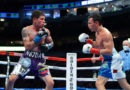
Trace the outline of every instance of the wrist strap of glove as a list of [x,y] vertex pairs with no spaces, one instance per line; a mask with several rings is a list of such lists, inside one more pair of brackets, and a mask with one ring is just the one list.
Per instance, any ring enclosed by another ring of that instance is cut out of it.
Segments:
[[52,47],[51,43],[47,44],[45,44],[48,48],[49,49],[53,48]]
[[40,47],[41,52],[42,52],[46,53],[48,50],[52,48],[52,47],[51,43],[47,44],[41,44]]
[[85,42],[91,44],[93,43],[93,40],[89,38],[87,38],[89,39]]
[[99,54],[100,54],[100,50],[96,48],[91,48],[90,53]]
[[36,45],[41,39],[41,37],[37,34],[33,40]]

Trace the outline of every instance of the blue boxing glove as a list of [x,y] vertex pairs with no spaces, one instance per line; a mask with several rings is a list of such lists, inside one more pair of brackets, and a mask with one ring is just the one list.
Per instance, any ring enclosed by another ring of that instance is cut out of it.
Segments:
[[43,29],[39,31],[33,40],[36,45],[43,37],[47,37],[48,35],[48,33]]

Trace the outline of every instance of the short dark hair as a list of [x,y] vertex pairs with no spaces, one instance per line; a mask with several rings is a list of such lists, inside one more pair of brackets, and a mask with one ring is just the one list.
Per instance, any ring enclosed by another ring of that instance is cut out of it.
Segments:
[[100,14],[98,13],[93,13],[89,15],[88,18],[89,20],[89,18],[93,18],[94,22],[97,21],[98,21],[100,26],[102,23],[102,18]]
[[41,16],[45,16],[43,12],[39,10],[34,10],[32,13],[31,17],[31,21],[35,16],[35,18],[39,18]]

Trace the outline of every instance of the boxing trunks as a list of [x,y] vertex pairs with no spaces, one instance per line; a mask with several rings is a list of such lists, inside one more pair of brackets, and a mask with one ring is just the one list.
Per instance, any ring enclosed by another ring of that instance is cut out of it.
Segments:
[[122,68],[123,64],[122,58],[121,57],[117,52],[115,48],[113,48],[112,55],[111,56],[107,55],[103,55],[104,60],[99,70],[98,76],[103,76],[110,79],[113,79],[118,80],[116,79],[126,78],[125,72],[124,72]]
[[15,66],[11,74],[19,75],[20,76],[24,77],[25,76],[30,72],[31,72],[36,76],[44,76],[48,75],[48,69],[46,65],[45,67],[45,64],[44,53],[31,51],[26,50],[22,56],[20,58],[19,62]]

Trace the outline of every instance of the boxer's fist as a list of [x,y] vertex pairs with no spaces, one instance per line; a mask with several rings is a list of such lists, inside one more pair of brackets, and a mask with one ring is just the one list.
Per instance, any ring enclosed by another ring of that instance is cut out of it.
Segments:
[[45,52],[44,53],[51,49],[52,47],[51,43],[47,44],[41,44],[40,47],[41,52]]
[[90,54],[91,53],[95,54],[99,54],[100,52],[98,48],[93,48],[91,44],[85,44],[83,47],[82,52],[86,54]]
[[88,40],[89,36],[89,35],[85,33],[81,33],[83,34],[80,34],[78,38],[80,42],[86,42]]
[[48,33],[43,29],[39,31],[38,32],[34,39],[33,40],[36,45],[43,37],[47,37],[48,35]]
[[78,40],[79,38],[80,43],[81,42],[92,44],[93,42],[89,37],[89,35],[85,33],[81,33],[83,34],[80,34]]
[[86,54],[90,54],[91,52],[92,45],[90,44],[85,44],[82,49],[82,52]]
[[48,36],[48,33],[43,29],[41,30],[36,34],[41,37],[45,37]]

